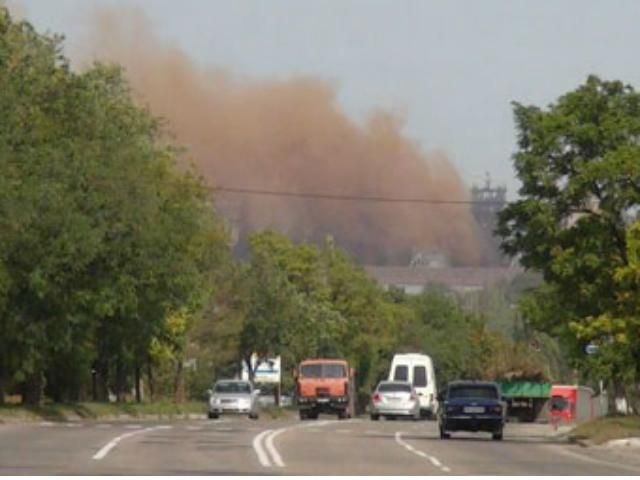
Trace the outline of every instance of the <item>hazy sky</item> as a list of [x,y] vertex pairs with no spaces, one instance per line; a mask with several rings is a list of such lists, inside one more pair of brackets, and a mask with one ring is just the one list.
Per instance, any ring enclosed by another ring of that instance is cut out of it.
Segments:
[[153,22],[160,36],[188,52],[200,64],[226,67],[237,74],[281,79],[298,74],[320,76],[335,84],[340,102],[351,116],[359,120],[378,106],[403,113],[407,119],[406,134],[419,141],[425,150],[439,149],[447,152],[467,182],[481,182],[487,170],[497,182],[506,184],[512,198],[517,186],[509,158],[515,147],[511,100],[544,105],[583,82],[589,73],[622,80],[640,88],[640,62],[637,55],[640,42],[640,1],[568,0],[442,0],[226,0],[25,0],[13,2],[38,29],[64,33],[72,47],[80,39],[91,5],[139,6]]

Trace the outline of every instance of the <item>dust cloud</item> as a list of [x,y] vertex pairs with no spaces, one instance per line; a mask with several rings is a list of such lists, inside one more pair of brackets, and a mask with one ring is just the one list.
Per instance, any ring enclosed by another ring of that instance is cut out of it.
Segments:
[[[92,14],[90,37],[83,44],[82,60],[114,61],[124,66],[136,96],[156,114],[165,118],[175,139],[187,149],[186,158],[194,163],[211,186],[236,187],[264,190],[398,198],[422,198],[438,200],[468,200],[468,192],[455,169],[443,153],[426,154],[402,133],[402,120],[389,113],[376,111],[363,126],[351,120],[339,107],[334,88],[322,79],[306,77],[277,80],[250,79],[234,76],[227,69],[201,68],[184,52],[160,40],[150,23],[140,11],[128,9],[102,9]],[[480,250],[475,234],[475,224],[468,206],[412,203],[392,203],[253,195],[217,192],[216,202],[221,212],[238,227],[241,245],[249,232],[270,227],[297,241],[303,240],[321,243],[330,233],[337,243],[366,264],[405,265],[415,252],[443,252],[457,265],[473,265],[480,261]]]

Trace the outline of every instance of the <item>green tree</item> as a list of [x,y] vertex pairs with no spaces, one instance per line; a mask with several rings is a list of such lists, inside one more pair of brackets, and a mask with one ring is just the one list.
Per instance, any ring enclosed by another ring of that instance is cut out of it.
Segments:
[[214,214],[209,194],[202,180],[191,172],[179,171],[175,164],[176,150],[167,142],[159,121],[146,110],[136,105],[119,67],[96,65],[84,73],[73,73],[62,53],[60,38],[37,34],[27,22],[13,22],[5,8],[0,7],[0,162],[0,314],[0,344],[0,383],[22,384],[24,401],[39,402],[46,379],[48,393],[59,401],[84,395],[94,366],[106,392],[111,383],[120,396],[133,374],[138,378],[153,338],[161,337],[167,316],[186,308],[189,318],[196,318],[207,305],[212,294],[212,272],[227,253],[226,234]]
[[638,140],[640,133],[640,95],[630,86],[618,81],[605,81],[590,75],[585,84],[561,97],[546,109],[514,103],[519,150],[514,155],[515,168],[521,182],[520,199],[510,203],[499,215],[498,233],[502,236],[504,251],[517,256],[526,268],[542,272],[546,284],[536,293],[536,300],[542,304],[536,315],[537,327],[561,335],[571,343],[575,360],[584,365],[584,346],[591,341],[601,341],[600,337],[577,332],[591,331],[589,325],[618,310],[620,286],[616,280],[616,271],[630,265],[625,231],[631,214],[640,201],[640,146]]

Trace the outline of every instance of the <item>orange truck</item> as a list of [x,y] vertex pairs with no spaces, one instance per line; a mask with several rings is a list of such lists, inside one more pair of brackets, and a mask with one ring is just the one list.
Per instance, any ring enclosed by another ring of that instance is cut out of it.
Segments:
[[339,420],[352,417],[355,411],[355,380],[354,371],[349,365],[347,361],[342,359],[308,359],[301,362],[299,366],[294,372],[296,379],[296,396],[301,420],[310,419],[317,419],[320,413],[337,414]]

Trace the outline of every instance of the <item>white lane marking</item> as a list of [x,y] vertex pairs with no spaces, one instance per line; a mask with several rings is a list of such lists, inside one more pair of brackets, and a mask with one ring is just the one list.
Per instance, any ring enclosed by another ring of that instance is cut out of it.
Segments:
[[266,439],[265,445],[267,450],[271,456],[275,465],[279,467],[284,467],[285,465],[279,453],[275,447],[273,442],[276,437],[281,434],[287,430],[286,428],[282,428],[271,433]]
[[223,432],[229,431],[233,431],[233,428],[229,427],[219,427],[214,430],[219,431],[225,431]]
[[435,466],[445,472],[450,472],[450,468],[444,465],[435,457],[424,452],[418,450],[408,443],[402,439],[402,432],[395,432],[395,439],[397,443],[412,453],[427,459]]
[[46,421],[42,421],[44,422],[40,422],[39,425],[45,427],[49,427],[54,426],[54,423],[52,422]]
[[128,424],[123,427],[126,429],[138,429],[142,428],[142,425],[134,424]]
[[102,447],[92,458],[95,460],[100,460],[104,458],[114,448],[123,440],[132,436],[139,434],[162,429],[170,429],[173,427],[166,425],[162,425],[160,426],[150,427],[139,430],[133,431],[119,436],[115,438]]
[[186,426],[186,430],[193,431],[199,431],[203,430],[204,427],[200,426]]
[[[274,442],[276,437],[285,432],[296,429],[325,426],[331,424],[339,422],[343,424],[353,422],[353,420],[349,421],[322,421],[306,424],[299,424],[275,430],[267,430],[263,431],[254,437],[252,444],[255,451],[262,466],[267,467],[275,466],[282,467],[286,466],[275,446]],[[263,438],[267,437],[264,441],[265,447],[262,447]]]
[[83,426],[82,424],[78,423],[64,423],[63,425],[66,427],[71,428],[75,428]]
[[252,444],[255,451],[258,457],[259,461],[263,467],[270,467],[271,463],[261,444],[262,438],[272,432],[272,430],[265,430],[254,437]]

